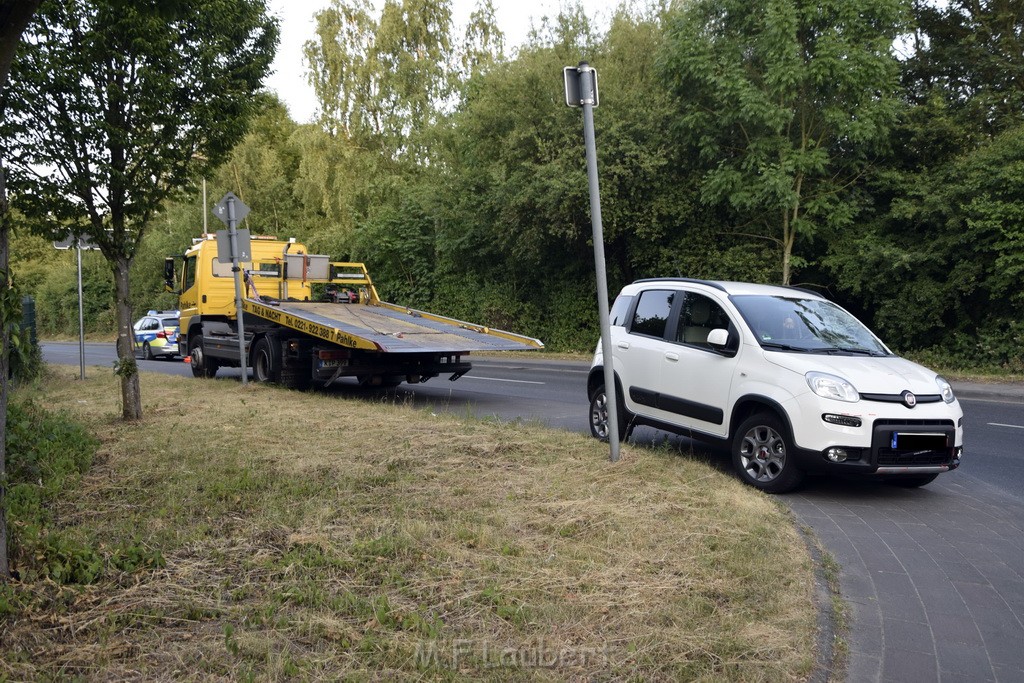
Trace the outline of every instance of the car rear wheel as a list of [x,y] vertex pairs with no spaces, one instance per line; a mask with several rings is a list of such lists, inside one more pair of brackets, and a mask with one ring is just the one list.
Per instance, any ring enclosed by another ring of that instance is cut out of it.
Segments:
[[[602,441],[609,441],[610,435],[608,397],[602,384],[595,389],[591,397],[589,413],[590,428],[592,436]],[[622,403],[622,399],[618,396],[617,407],[617,418],[618,432],[620,441],[625,441],[629,435],[625,409]]]
[[776,415],[769,413],[756,413],[742,422],[733,439],[732,454],[734,468],[745,483],[768,493],[780,493],[793,490],[802,483],[803,475],[795,463],[792,442],[787,429]]
[[155,357],[150,346],[148,342],[144,342],[143,347],[143,358],[146,360],[155,360]]

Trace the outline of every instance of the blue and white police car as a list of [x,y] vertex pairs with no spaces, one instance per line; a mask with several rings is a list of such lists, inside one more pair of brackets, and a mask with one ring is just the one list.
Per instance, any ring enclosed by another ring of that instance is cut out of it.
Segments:
[[134,349],[136,355],[148,360],[152,360],[159,357],[172,358],[178,354],[179,311],[175,310],[162,311],[158,310],[149,310],[147,314],[134,324]]

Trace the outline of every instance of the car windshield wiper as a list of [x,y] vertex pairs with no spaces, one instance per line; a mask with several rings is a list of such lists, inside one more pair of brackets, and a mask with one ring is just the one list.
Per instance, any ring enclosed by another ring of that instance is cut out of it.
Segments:
[[760,341],[760,345],[765,349],[798,352],[809,352],[815,350],[805,347],[800,347],[776,342]]
[[882,357],[888,355],[884,351],[868,349],[857,347],[833,347],[829,348],[818,349],[824,353],[828,353],[832,354],[837,353],[844,353]]

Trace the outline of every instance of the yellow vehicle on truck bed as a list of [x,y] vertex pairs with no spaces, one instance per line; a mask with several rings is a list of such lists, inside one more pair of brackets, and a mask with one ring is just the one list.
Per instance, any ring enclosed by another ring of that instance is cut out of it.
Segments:
[[[252,236],[249,262],[239,263],[245,277],[242,301],[246,358],[255,379],[303,389],[316,382],[325,386],[342,377],[353,377],[366,386],[395,386],[403,382],[418,383],[443,374],[454,381],[472,369],[467,357],[473,351],[543,349],[538,340],[381,301],[363,263],[333,262],[328,256],[309,254],[304,244]],[[179,292],[179,349],[197,377],[213,377],[219,368],[241,366],[232,264],[219,262],[216,236],[198,237],[184,255],[184,266],[176,276],[174,258],[166,259],[165,276],[168,287]]]

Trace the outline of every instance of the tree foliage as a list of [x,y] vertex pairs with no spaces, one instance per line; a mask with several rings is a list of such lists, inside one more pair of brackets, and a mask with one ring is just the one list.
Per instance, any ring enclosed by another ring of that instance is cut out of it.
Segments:
[[708,204],[728,203],[747,231],[780,245],[782,283],[788,284],[792,273],[797,236],[812,237],[824,227],[834,232],[851,225],[853,217],[844,190],[885,140],[897,107],[898,65],[890,47],[903,28],[907,10],[902,0],[699,0],[686,4],[671,20],[662,68],[679,101],[679,117],[675,127],[696,151],[707,169],[701,183],[701,198]]

